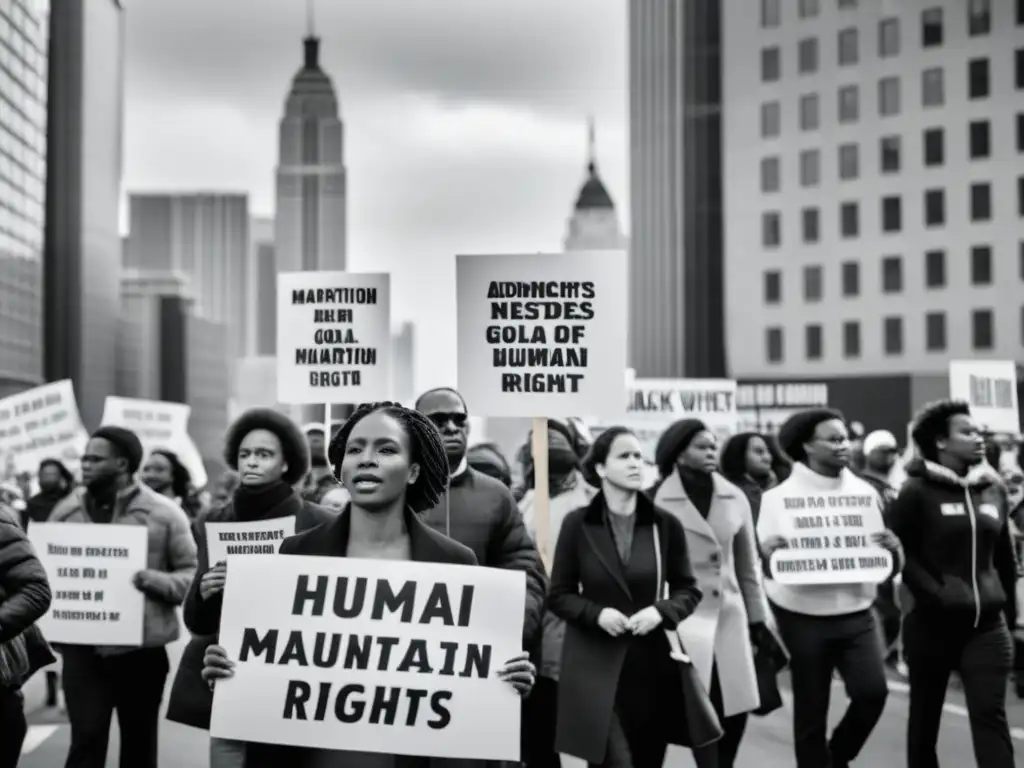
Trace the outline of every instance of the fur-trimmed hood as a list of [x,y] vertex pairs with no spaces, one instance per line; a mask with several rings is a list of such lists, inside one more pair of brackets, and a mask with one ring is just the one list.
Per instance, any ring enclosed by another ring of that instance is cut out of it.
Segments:
[[961,488],[978,489],[992,485],[1005,486],[1001,477],[987,462],[982,462],[976,465],[964,476],[960,476],[951,470],[940,464],[920,458],[915,458],[906,465],[905,470],[908,477],[915,477],[923,480]]

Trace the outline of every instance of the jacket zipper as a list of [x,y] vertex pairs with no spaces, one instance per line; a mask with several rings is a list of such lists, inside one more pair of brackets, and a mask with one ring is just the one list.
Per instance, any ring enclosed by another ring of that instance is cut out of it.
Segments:
[[976,628],[980,625],[981,611],[980,594],[977,582],[977,524],[975,511],[971,497],[969,488],[965,487],[964,492],[966,504],[969,514],[971,529],[971,535],[972,555],[971,559],[972,567],[972,573],[971,575],[973,594],[975,602],[976,612],[974,627]]

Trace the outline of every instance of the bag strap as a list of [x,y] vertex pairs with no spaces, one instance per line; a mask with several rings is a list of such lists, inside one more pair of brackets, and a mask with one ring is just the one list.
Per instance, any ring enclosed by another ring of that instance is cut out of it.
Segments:
[[[656,518],[653,522],[653,537],[654,541],[657,582],[655,602],[669,595],[668,585],[663,574],[660,532]],[[664,629],[669,644],[670,652],[676,661],[686,664],[691,663],[690,658],[685,652],[678,634],[678,630]]]
[[656,519],[652,521],[655,556],[656,572],[656,586],[655,601],[661,599],[664,594],[665,585],[662,564],[662,559],[659,526]]

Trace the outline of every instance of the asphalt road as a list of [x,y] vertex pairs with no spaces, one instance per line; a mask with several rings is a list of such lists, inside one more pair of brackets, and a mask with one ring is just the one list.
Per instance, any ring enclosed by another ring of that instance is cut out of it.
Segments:
[[[40,708],[44,702],[43,683],[40,676],[26,687],[26,707],[31,711],[30,720],[31,726],[20,768],[61,768],[67,754],[69,731],[66,721],[57,711]],[[752,718],[742,745],[737,768],[792,768],[791,712],[785,707],[767,718]],[[905,727],[907,715],[906,687],[894,681],[885,713],[858,761],[858,765],[876,768],[896,768],[905,765]],[[948,694],[939,747],[939,756],[944,768],[970,768],[975,765],[966,714],[960,693],[952,689]],[[161,768],[208,768],[207,749],[208,738],[205,732],[163,721],[161,733]],[[1024,702],[1013,697],[1010,704],[1010,717],[1018,754],[1016,763],[1024,768]],[[681,768],[694,765],[687,750],[673,748],[665,768]],[[833,722],[838,719],[846,702],[840,684],[836,682],[831,713]],[[117,767],[118,741],[115,726],[107,764],[109,768]],[[564,768],[579,768],[585,764],[574,759],[563,758]],[[171,648],[172,662],[176,664],[181,644]]]

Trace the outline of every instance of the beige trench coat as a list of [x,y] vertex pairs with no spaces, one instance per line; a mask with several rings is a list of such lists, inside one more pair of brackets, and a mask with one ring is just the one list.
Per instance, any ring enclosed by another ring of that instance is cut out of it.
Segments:
[[743,492],[718,474],[714,475],[714,492],[707,521],[689,500],[677,474],[673,473],[659,488],[655,497],[655,504],[676,516],[685,528],[691,565],[703,597],[695,612],[679,626],[679,635],[706,688],[710,690],[712,670],[716,666],[722,692],[724,715],[729,716],[758,709],[760,702],[748,624],[768,621],[769,612],[761,581],[760,566],[750,506]]

